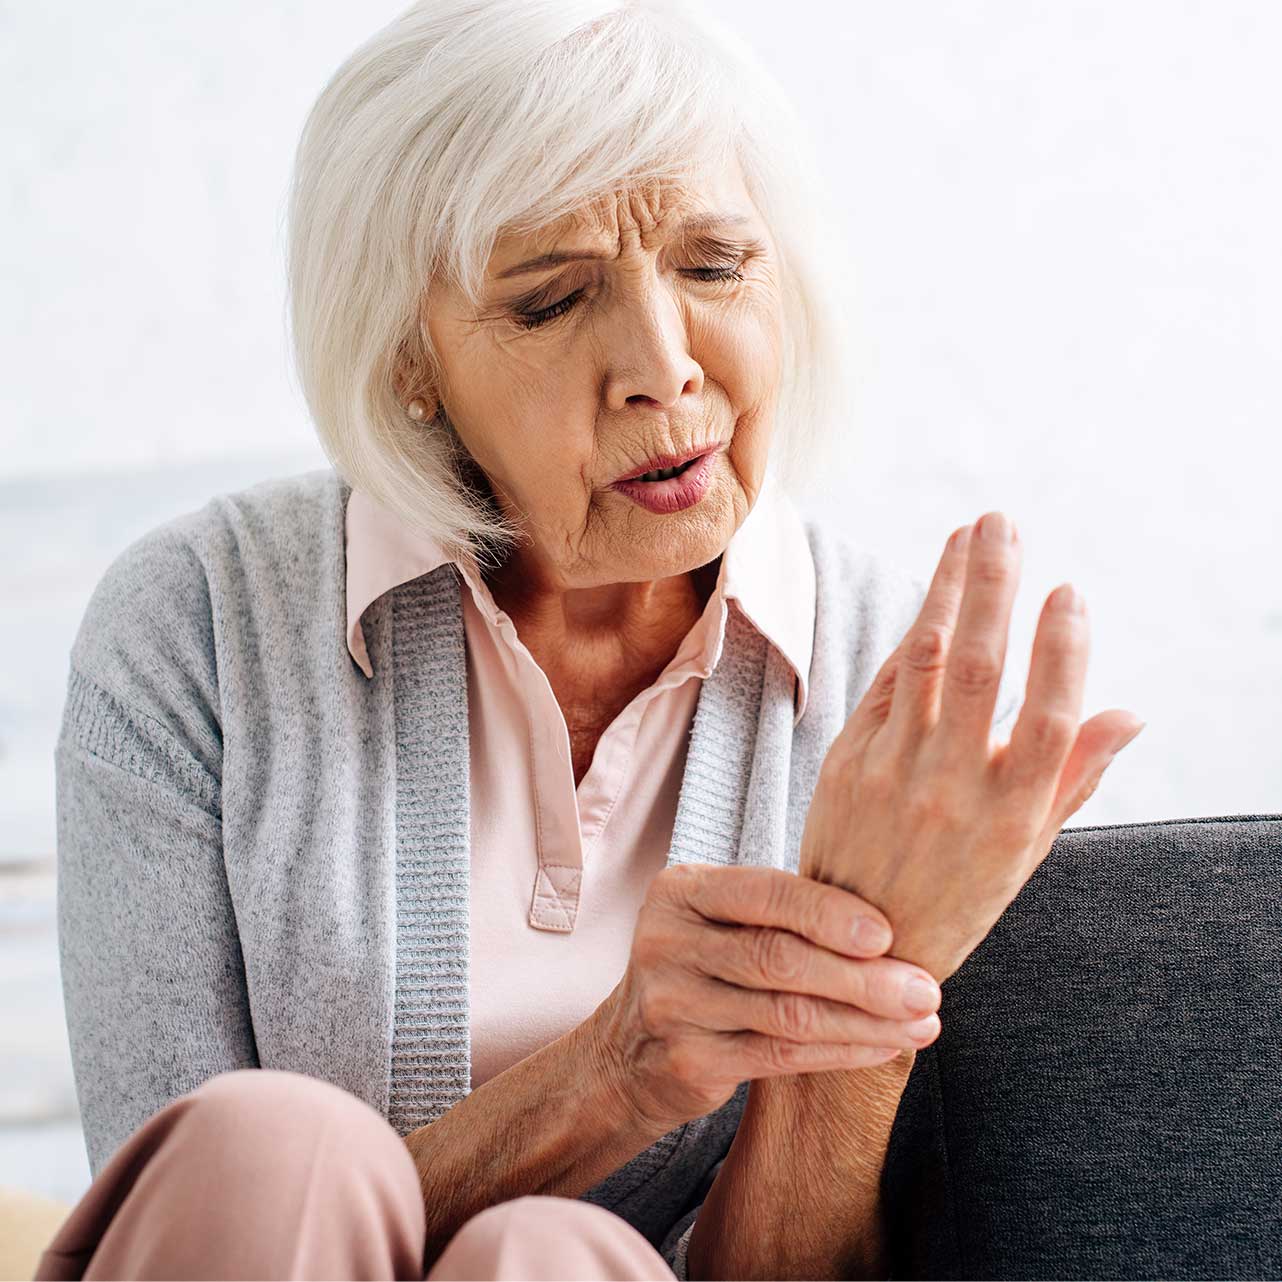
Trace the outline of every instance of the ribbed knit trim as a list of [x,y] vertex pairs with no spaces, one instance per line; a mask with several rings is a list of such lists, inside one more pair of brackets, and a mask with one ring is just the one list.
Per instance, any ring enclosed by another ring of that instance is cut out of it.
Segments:
[[187,797],[216,818],[221,814],[220,784],[216,777],[184,748],[172,732],[160,722],[127,706],[76,668],[70,668],[59,740],[73,742],[84,750],[139,777],[155,781]]
[[751,773],[765,674],[768,643],[763,635],[734,607],[728,611],[722,649],[712,673],[704,680],[696,706],[676,814],[668,863],[736,863],[746,796]]
[[471,1076],[469,1022],[470,859],[469,743],[465,635],[457,569],[448,564],[392,590],[392,640],[396,744],[396,994],[389,1094],[389,1121],[400,1136],[435,1120],[469,1093]]

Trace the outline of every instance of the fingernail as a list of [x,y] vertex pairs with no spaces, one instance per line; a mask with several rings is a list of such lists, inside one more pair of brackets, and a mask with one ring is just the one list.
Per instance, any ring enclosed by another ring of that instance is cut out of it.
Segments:
[[880,951],[889,946],[892,934],[882,925],[873,919],[861,918],[855,924],[852,930],[852,937],[856,946],[861,950]]
[[906,1008],[912,1012],[933,1012],[937,1010],[941,997],[940,991],[937,985],[919,977],[908,980],[904,987],[903,997]]
[[1013,528],[1007,517],[1002,512],[992,512],[981,517],[976,528],[981,539],[998,543],[1013,541]]
[[928,1044],[938,1036],[941,1030],[941,1022],[936,1014],[931,1014],[908,1025],[905,1031],[911,1040],[921,1045]]
[[1139,726],[1126,737],[1113,751],[1112,755],[1114,756],[1131,743],[1145,727],[1147,723],[1143,721]]

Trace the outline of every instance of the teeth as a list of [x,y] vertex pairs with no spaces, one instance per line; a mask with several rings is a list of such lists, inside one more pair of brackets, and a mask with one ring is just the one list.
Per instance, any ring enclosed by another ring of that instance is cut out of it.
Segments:
[[644,481],[658,481],[668,479],[680,473],[688,465],[684,464],[679,466],[650,472],[644,474],[636,479]]

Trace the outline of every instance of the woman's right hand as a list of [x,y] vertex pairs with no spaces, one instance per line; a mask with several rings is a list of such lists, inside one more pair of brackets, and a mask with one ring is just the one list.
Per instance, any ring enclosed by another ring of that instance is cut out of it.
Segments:
[[[638,915],[628,967],[621,981],[592,1016],[600,1065],[633,1114],[660,1134],[722,1106],[746,1079],[871,1066],[931,1043],[940,1032],[938,984],[923,968],[885,955],[892,943],[890,923],[878,909],[849,891],[772,867],[690,864],[666,866],[652,881]],[[871,948],[854,943],[852,926],[865,919],[884,927],[884,939]],[[926,983],[925,998],[904,991],[912,979]]]

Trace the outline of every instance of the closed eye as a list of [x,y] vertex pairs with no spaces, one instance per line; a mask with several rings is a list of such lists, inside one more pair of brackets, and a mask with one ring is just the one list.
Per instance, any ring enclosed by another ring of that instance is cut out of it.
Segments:
[[[515,314],[516,321],[522,328],[533,329],[543,325],[567,313],[574,305],[583,293],[581,288],[549,307],[533,311],[519,312]],[[745,276],[738,266],[728,268],[707,268],[683,269],[683,273],[702,281],[742,280]]]

